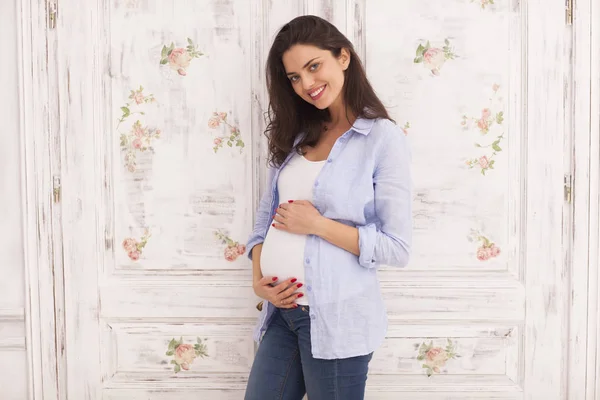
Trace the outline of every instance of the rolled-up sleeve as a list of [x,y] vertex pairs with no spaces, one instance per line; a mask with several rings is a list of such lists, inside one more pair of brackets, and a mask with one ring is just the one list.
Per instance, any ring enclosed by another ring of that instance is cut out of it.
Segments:
[[271,167],[267,167],[267,182],[266,189],[263,195],[262,195],[256,215],[253,230],[248,239],[246,245],[248,258],[252,261],[252,250],[254,246],[264,242],[267,228],[271,220],[271,206],[273,198],[272,187],[272,183],[275,173],[275,169]]
[[408,140],[400,129],[394,129],[389,132],[376,161],[374,176],[374,202],[376,219],[365,225],[357,227],[359,234],[359,264],[366,268],[375,268],[381,265],[400,267],[405,267],[409,262],[412,239],[412,200],[411,155]]

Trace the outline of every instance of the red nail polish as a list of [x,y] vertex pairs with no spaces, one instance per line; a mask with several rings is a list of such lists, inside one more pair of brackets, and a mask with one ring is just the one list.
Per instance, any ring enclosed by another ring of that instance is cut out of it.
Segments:
[[297,286],[297,288],[299,288],[303,286],[302,282],[301,284],[300,282]]
[[291,280],[291,283],[295,283],[297,280],[298,279],[294,278]]
[[275,224],[273,222],[272,226],[275,227]]
[[305,296],[303,295],[305,294],[302,293],[298,294],[298,298]]
[[288,200],[289,203],[293,203],[295,201],[293,200]]
[[277,277],[273,277],[272,279],[273,281],[277,281],[279,279]]
[[296,304],[295,303],[293,308],[298,308],[298,305]]

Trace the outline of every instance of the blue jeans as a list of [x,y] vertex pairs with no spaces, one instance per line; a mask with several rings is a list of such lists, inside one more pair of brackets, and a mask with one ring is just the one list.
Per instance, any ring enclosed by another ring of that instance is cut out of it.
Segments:
[[250,374],[244,400],[301,400],[306,393],[310,400],[363,400],[369,364],[373,353],[366,355],[343,359],[326,360],[313,358],[311,352],[309,306],[300,306],[294,309],[280,309],[276,310],[259,346]]

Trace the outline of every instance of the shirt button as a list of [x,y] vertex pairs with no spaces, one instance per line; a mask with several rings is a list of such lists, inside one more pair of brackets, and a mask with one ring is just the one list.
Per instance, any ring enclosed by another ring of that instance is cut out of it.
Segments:
[[314,184],[315,188],[316,187],[319,185],[317,180]]
[[312,291],[312,287],[309,285],[308,284],[307,289],[309,292]]
[[311,320],[315,320],[316,316],[313,314],[310,316]]
[[329,163],[331,163],[333,161],[330,157],[327,161]]
[[308,258],[306,258],[305,262],[307,263],[305,264],[310,264],[310,259]]

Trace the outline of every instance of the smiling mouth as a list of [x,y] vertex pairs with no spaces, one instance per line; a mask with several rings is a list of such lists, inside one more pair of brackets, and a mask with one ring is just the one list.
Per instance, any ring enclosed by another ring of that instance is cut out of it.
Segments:
[[309,95],[313,100],[317,100],[322,96],[325,89],[327,85],[324,85],[318,89],[314,91],[309,93]]

